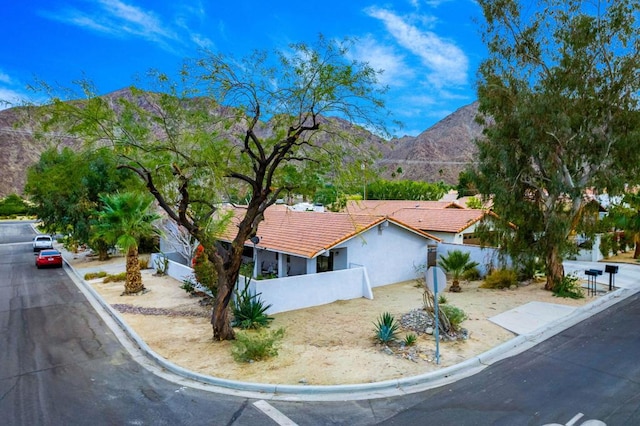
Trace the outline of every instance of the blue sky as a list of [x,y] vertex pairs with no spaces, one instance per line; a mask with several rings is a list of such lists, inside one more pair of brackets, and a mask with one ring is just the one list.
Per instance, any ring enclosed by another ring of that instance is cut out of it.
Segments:
[[393,131],[397,136],[418,134],[457,109],[475,100],[475,72],[486,51],[481,42],[478,24],[482,19],[479,7],[473,0],[402,0],[379,2],[375,0],[275,1],[177,1],[173,2],[142,0],[46,0],[8,1],[3,6],[0,30],[4,42],[0,44],[0,99],[14,102],[32,95],[25,88],[37,79],[69,87],[74,80],[85,78],[93,81],[101,95],[127,86],[151,68],[170,73],[178,69],[184,58],[198,57],[202,48],[241,57],[257,49],[284,49],[291,42],[315,42],[319,33],[331,38],[355,37],[358,41],[351,52],[354,58],[369,62],[374,68],[385,70],[381,80],[390,87],[387,104],[396,119],[404,123],[404,128]]

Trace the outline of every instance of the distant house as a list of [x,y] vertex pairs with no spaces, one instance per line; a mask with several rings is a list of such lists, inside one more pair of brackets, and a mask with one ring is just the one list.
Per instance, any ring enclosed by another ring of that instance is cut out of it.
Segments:
[[433,236],[446,243],[461,244],[480,244],[479,240],[475,233],[477,225],[485,216],[494,214],[485,210],[464,208],[452,201],[417,201],[395,200],[368,200],[366,201],[353,201],[348,203],[346,210],[353,214],[360,214],[383,215],[391,219],[395,219],[413,228],[421,230]]
[[385,216],[392,216],[396,211],[409,208],[424,209],[464,209],[453,201],[425,201],[403,200],[348,200],[345,211],[350,214],[363,214]]

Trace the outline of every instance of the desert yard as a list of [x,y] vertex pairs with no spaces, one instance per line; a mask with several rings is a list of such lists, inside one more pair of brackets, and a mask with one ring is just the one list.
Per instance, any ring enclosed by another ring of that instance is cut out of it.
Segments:
[[[278,355],[268,360],[249,363],[235,361],[231,355],[231,342],[212,341],[212,329],[209,322],[210,308],[201,306],[199,298],[190,295],[180,288],[181,283],[167,276],[156,276],[151,268],[143,271],[143,283],[149,291],[140,295],[122,297],[123,283],[103,283],[101,278],[88,281],[107,303],[117,310],[130,327],[159,355],[180,366],[199,373],[227,379],[261,383],[327,385],[374,382],[417,375],[453,365],[477,355],[513,338],[515,334],[491,322],[489,318],[532,301],[581,306],[593,300],[593,296],[575,300],[559,298],[544,290],[542,282],[534,282],[506,290],[481,289],[478,282],[462,283],[463,291],[459,293],[444,292],[448,303],[464,310],[468,317],[461,325],[470,333],[466,340],[444,341],[440,343],[440,365],[435,362],[435,338],[428,334],[419,334],[416,345],[402,348],[397,345],[387,347],[376,342],[374,324],[382,312],[390,312],[398,321],[404,315],[423,306],[423,289],[412,281],[374,288],[374,300],[360,299],[336,302],[323,306],[276,314],[269,329],[285,328],[285,333]],[[102,263],[79,255],[71,263],[77,269],[106,267],[124,260],[118,257]],[[411,330],[400,330],[400,339]]]

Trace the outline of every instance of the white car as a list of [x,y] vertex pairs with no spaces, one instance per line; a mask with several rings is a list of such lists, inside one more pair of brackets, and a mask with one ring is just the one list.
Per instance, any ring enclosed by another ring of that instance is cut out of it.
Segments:
[[53,239],[50,235],[46,235],[42,234],[44,235],[36,235],[33,240],[33,252],[37,252],[44,249],[53,249]]

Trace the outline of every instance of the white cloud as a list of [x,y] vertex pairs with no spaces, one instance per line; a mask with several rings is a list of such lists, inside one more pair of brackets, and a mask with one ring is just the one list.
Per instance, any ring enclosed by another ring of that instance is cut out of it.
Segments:
[[213,50],[214,44],[212,40],[200,34],[192,33],[191,35],[191,39],[198,47],[209,50]]
[[351,52],[352,56],[361,61],[366,62],[377,71],[384,71],[378,77],[380,82],[384,85],[404,85],[406,80],[413,76],[411,69],[406,65],[403,57],[395,52],[393,47],[380,44],[371,36],[358,39]]
[[10,87],[4,87],[0,85],[0,110],[6,109],[15,106],[23,104],[31,100],[29,94],[23,91],[16,90]]
[[1,70],[0,71],[0,83],[10,84],[11,83],[11,79],[10,76],[5,73]]
[[432,31],[423,31],[407,22],[393,12],[375,7],[366,9],[368,15],[383,22],[388,32],[398,44],[419,58],[423,65],[428,70],[426,78],[436,89],[449,85],[463,85],[467,83],[468,59],[462,50],[453,43],[442,38]]
[[[53,12],[41,12],[46,18],[73,25],[92,31],[119,38],[138,37],[157,44],[162,48],[169,51],[175,51],[174,44],[182,44],[184,39],[192,41],[193,37],[182,38],[177,30],[180,26],[188,30],[188,26],[178,23],[178,27],[167,24],[152,11],[146,10],[120,0],[100,0],[94,3],[85,3],[97,6],[91,9],[83,10],[72,8],[63,9]],[[187,9],[188,14],[203,14],[202,10],[198,8]],[[204,44],[204,38],[200,37],[195,39]]]

